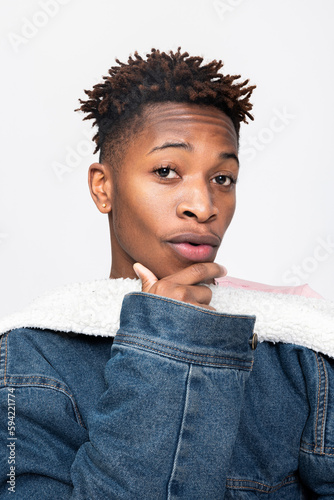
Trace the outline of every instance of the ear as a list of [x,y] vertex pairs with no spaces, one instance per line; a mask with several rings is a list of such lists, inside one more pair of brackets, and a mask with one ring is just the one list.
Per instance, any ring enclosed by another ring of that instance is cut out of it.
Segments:
[[110,213],[112,206],[112,177],[111,170],[110,166],[103,164],[99,163],[95,163],[90,166],[88,176],[88,180],[90,192],[93,199],[97,207],[101,213]]

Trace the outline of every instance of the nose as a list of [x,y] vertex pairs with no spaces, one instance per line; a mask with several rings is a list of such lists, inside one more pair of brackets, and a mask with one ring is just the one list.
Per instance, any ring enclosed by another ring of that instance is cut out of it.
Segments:
[[199,222],[206,222],[215,218],[218,213],[218,209],[215,205],[213,201],[209,186],[205,185],[196,185],[198,186],[191,185],[182,194],[181,200],[177,206],[177,216],[181,218],[194,218]]

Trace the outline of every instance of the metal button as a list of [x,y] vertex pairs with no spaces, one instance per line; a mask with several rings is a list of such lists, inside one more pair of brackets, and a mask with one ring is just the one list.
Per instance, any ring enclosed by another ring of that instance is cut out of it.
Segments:
[[252,350],[255,350],[257,348],[258,342],[258,337],[256,333],[254,333],[252,337],[249,341],[249,343],[251,347]]

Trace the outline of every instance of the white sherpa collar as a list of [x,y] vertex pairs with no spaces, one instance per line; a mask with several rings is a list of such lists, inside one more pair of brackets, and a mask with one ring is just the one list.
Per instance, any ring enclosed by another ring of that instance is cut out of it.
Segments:
[[[260,341],[291,343],[304,346],[334,357],[334,303],[323,300],[293,295],[289,295],[222,287],[212,285],[213,296],[211,304],[218,312],[256,316],[255,330]],[[124,295],[130,292],[142,290],[140,280],[125,279],[107,280],[67,285],[43,296],[33,302],[29,307],[0,320],[0,334],[16,328],[28,327],[101,336],[114,336],[118,329],[121,306]]]

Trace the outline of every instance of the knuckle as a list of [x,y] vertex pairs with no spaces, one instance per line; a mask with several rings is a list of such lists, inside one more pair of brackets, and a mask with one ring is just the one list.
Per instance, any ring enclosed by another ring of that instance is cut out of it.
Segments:
[[187,302],[189,298],[189,293],[187,289],[188,288],[181,287],[177,287],[174,292],[174,299],[184,302]]
[[183,302],[188,302],[190,298],[190,294],[188,289],[184,286],[176,286],[166,281],[161,280],[160,282],[155,285],[153,293],[163,297],[166,297]]
[[212,298],[212,290],[208,287],[206,287],[207,291],[206,290],[208,301],[206,302],[210,303]]
[[168,289],[168,285],[162,280],[161,280],[155,284],[154,291],[155,294],[163,296],[166,296],[166,293]]
[[142,278],[142,288],[150,288],[150,283],[148,279],[146,278]]
[[192,272],[196,278],[197,278],[200,280],[207,276],[207,268],[205,264],[203,263],[195,263],[191,268]]
[[148,293],[155,294],[159,294],[157,290],[158,289],[158,285],[156,284],[155,284],[146,290]]
[[208,287],[204,285],[202,285],[199,290],[198,297],[198,301],[204,305],[204,304],[208,304],[211,302],[212,296],[212,290]]

